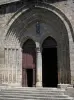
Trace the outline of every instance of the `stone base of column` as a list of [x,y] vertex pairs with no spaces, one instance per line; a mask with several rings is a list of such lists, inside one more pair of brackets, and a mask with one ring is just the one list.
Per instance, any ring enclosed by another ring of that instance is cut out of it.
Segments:
[[58,88],[64,89],[68,88],[70,84],[58,84]]
[[42,82],[36,82],[36,87],[42,87]]

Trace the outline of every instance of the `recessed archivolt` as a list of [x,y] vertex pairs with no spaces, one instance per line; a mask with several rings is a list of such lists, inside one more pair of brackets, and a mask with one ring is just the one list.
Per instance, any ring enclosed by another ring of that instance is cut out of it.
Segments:
[[[62,12],[56,8],[51,5],[46,4],[42,5],[38,5],[40,4],[34,6],[30,9],[27,7],[24,8],[23,6],[21,10],[20,8],[20,11],[16,12],[14,16],[14,17],[11,18],[11,22],[10,20],[8,24],[7,24],[9,29],[8,30],[5,37],[5,44],[8,45],[8,44],[15,45],[19,45],[19,46],[24,43],[21,42],[24,42],[25,37],[28,36],[33,38],[32,35],[28,34],[30,35],[27,34],[26,36],[26,32],[29,28],[30,27],[39,20],[42,23],[48,24],[49,26],[50,27],[55,30],[52,30],[61,35],[63,35],[61,34],[68,36],[69,38],[69,40],[73,41],[73,36],[72,34],[73,32],[70,22],[68,22],[68,20]],[[53,19],[52,17],[53,14]],[[58,24],[57,22],[58,20]]]
[[[40,8],[35,8],[30,10],[32,11],[27,13],[31,13],[26,15],[24,14],[26,13],[21,14],[13,23],[10,27],[7,34],[6,35],[5,41],[9,41],[10,40],[14,43],[12,44],[20,43],[20,45],[22,40],[23,42],[24,37],[27,36],[28,34],[26,36],[26,31],[31,27],[32,27],[32,25],[36,23],[38,21],[40,21],[42,23],[48,24],[49,27],[53,27],[51,28],[54,29],[53,31],[60,34],[63,34],[62,29],[64,31],[64,34],[68,33],[67,32],[65,26],[64,28],[65,24],[64,26],[63,23],[59,18],[59,17],[52,12],[50,10],[48,13],[48,10]],[[41,14],[40,12],[41,9]],[[58,24],[57,22],[58,20]],[[61,26],[62,28],[61,30]],[[28,16],[29,15],[31,16]]]
[[[63,22],[65,24],[67,31],[68,29],[68,34],[71,33],[73,39],[74,39],[73,32],[73,30],[70,22],[66,16],[64,15],[66,14],[62,14],[64,13],[57,8],[49,4],[45,3],[38,3],[36,4],[34,6],[34,4],[29,7],[30,6],[24,6],[17,11],[12,17],[9,21],[7,25],[8,29],[9,29],[12,24],[21,14],[25,13],[25,16],[28,14],[27,18],[30,14],[28,13],[33,11],[31,10],[35,8],[40,8],[44,9],[44,13],[45,12],[45,8],[48,12],[51,11],[58,16],[59,16],[59,17]],[[6,31],[6,35],[8,32],[9,31]],[[29,10],[29,8],[30,8],[30,9]],[[25,17],[24,16],[24,18],[25,18]]]

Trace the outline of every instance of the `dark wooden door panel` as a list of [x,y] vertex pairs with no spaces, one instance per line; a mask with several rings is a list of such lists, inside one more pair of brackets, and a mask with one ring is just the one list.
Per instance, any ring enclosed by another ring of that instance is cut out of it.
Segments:
[[35,68],[35,53],[31,54],[25,53],[23,53],[22,58],[22,66],[25,68]]
[[[29,80],[31,82],[29,78],[30,78],[30,74],[32,72],[32,74],[31,75],[33,76],[31,78],[32,79],[32,83],[31,86],[34,86],[35,85],[35,71],[33,71],[33,69],[35,69],[35,65],[36,65],[36,52],[35,52],[35,45],[34,42],[32,40],[27,40],[26,43],[25,42],[22,49],[23,49],[23,52],[22,52],[22,84],[23,86],[29,86]],[[24,70],[25,68],[26,70]],[[30,73],[29,73],[30,70]],[[32,70],[32,71],[31,70]],[[25,71],[26,71],[26,72]],[[32,71],[33,71],[33,72]],[[33,74],[33,75],[32,74]]]

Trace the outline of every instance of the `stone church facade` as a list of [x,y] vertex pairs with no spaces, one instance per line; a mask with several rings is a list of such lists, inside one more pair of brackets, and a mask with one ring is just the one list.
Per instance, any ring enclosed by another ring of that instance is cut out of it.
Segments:
[[52,87],[65,86],[74,85],[74,1],[72,0],[52,0],[46,0],[38,1],[16,0],[12,2],[12,0],[6,1],[1,0],[0,3],[0,86],[1,86],[26,87]]

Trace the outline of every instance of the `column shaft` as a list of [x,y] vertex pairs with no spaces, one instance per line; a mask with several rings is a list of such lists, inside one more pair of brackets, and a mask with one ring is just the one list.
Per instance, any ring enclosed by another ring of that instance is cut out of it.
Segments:
[[40,48],[35,49],[37,50],[36,60],[37,58],[36,63],[36,86],[38,87],[42,87],[42,57],[41,53]]

